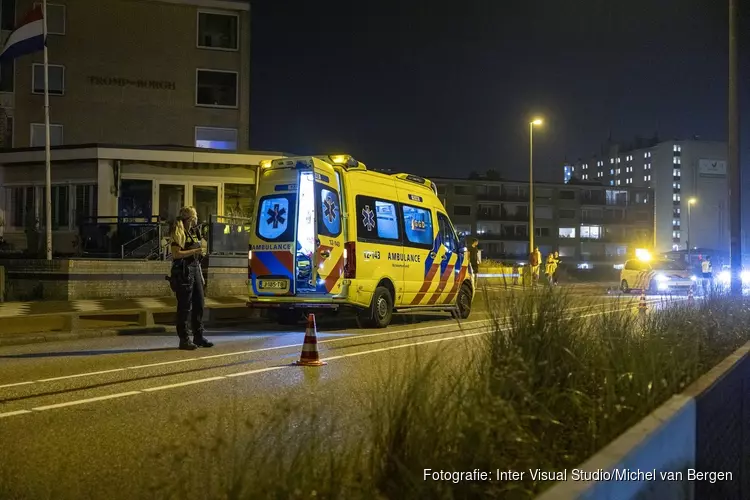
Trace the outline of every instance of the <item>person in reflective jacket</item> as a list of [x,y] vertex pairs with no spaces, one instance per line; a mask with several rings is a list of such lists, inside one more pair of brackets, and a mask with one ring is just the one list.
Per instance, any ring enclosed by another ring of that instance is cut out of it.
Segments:
[[[204,335],[203,315],[204,311],[204,279],[200,264],[201,259],[205,252],[204,241],[197,225],[197,211],[192,207],[183,207],[172,226],[171,233],[171,251],[173,260],[170,279],[170,285],[177,298],[177,318],[176,327],[179,338],[179,349],[188,350],[193,350],[199,347],[212,347],[213,343],[209,342]],[[193,341],[190,340],[189,331],[193,333]]]

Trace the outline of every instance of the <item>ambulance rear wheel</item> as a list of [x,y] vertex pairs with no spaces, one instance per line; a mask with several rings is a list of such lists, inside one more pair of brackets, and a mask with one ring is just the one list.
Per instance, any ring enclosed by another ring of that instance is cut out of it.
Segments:
[[457,319],[466,319],[470,316],[471,312],[472,300],[472,294],[469,285],[464,284],[459,291],[456,304],[457,308],[455,312],[453,313],[453,317]]
[[359,323],[364,326],[379,328],[385,328],[390,324],[393,314],[393,299],[390,292],[387,288],[381,286],[375,289],[370,307],[361,312],[359,319]]

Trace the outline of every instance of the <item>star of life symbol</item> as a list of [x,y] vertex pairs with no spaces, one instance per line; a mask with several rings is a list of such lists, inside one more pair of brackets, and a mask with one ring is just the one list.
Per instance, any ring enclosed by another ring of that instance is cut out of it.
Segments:
[[284,223],[286,219],[285,220],[286,209],[280,208],[279,204],[275,204],[272,209],[267,210],[268,219],[266,221],[267,224],[272,224],[274,229],[278,229],[279,225]]
[[324,201],[324,215],[330,223],[333,223],[336,218],[336,206],[334,200],[329,194]]
[[363,220],[363,224],[368,231],[372,231],[375,226],[375,220],[374,213],[367,204],[362,211]]

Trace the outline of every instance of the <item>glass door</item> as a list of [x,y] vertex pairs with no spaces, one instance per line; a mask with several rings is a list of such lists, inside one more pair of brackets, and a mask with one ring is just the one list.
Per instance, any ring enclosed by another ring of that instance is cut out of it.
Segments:
[[159,183],[159,219],[168,221],[173,220],[180,214],[180,209],[185,206],[185,184],[165,184]]
[[192,205],[196,210],[198,214],[198,219],[200,223],[207,223],[212,215],[218,215],[219,207],[219,189],[218,185],[194,185],[192,187]]

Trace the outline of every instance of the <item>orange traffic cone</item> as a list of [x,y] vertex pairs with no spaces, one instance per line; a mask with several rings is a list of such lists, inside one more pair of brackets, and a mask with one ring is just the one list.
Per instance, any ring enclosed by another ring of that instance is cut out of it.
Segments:
[[322,366],[328,364],[320,359],[317,346],[317,334],[314,314],[309,314],[300,360],[294,363],[296,366]]
[[646,299],[645,292],[642,292],[642,293],[639,300],[638,309],[640,313],[645,313],[647,309],[647,304]]

